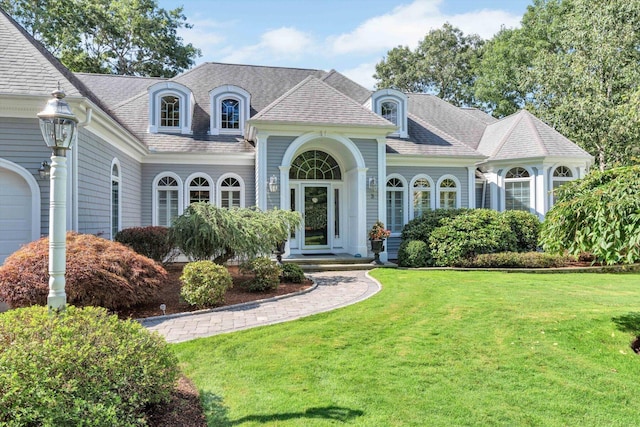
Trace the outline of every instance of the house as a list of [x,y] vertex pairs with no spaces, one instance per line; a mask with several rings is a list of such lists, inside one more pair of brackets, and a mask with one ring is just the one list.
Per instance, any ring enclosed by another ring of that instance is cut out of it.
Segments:
[[167,225],[192,202],[205,201],[221,206],[293,209],[304,214],[305,225],[293,233],[286,250],[291,254],[342,253],[365,256],[369,253],[367,231],[378,218],[393,232],[383,259],[395,256],[403,225],[426,210],[437,208],[475,207],[529,210],[542,218],[554,202],[552,190],[567,181],[585,176],[593,160],[589,154],[526,111],[498,120],[476,109],[458,108],[432,95],[403,93],[392,89],[370,91],[336,71],[213,63],[204,63],[172,79],[71,73],[6,14],[0,12],[0,36],[4,45],[0,55],[0,263],[22,244],[48,234],[49,181],[38,174],[51,156],[42,139],[36,114],[42,110],[52,90],[60,85],[80,122],[77,140],[69,154],[68,229],[112,238],[119,229],[143,225]]

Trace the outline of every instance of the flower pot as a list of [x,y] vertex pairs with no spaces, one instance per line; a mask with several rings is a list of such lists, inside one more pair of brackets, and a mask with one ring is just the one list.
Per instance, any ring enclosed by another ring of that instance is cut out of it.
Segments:
[[385,250],[384,245],[384,239],[371,239],[370,241],[371,245],[371,249],[374,254],[374,261],[372,261],[376,264],[383,264],[380,260],[379,256],[380,252],[382,252]]

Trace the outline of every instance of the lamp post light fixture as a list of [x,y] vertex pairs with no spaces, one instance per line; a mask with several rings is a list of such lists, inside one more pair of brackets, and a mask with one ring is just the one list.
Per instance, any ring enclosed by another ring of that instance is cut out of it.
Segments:
[[48,101],[44,110],[37,114],[45,143],[52,151],[49,175],[50,181],[49,245],[49,291],[47,302],[49,310],[57,312],[64,310],[66,305],[65,281],[66,265],[66,214],[67,192],[67,174],[66,151],[70,149],[76,134],[78,120],[71,110],[70,105],[64,100],[65,94],[59,88],[52,93],[53,98]]

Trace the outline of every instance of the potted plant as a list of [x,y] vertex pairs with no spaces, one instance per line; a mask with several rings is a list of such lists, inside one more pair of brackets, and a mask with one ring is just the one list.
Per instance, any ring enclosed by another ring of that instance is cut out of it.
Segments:
[[374,262],[377,264],[382,264],[379,257],[380,252],[384,252],[384,240],[389,237],[391,233],[390,230],[385,229],[384,225],[379,219],[372,227],[369,232],[369,239],[371,243],[371,249],[374,254]]

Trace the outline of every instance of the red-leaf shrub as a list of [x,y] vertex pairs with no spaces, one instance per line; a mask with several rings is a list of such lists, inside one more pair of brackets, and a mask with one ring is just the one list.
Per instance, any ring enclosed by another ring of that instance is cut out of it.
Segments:
[[148,226],[144,227],[134,227],[121,230],[115,235],[114,240],[118,242],[126,245],[138,253],[165,265],[170,263],[174,260],[178,253],[174,243],[170,236],[168,227],[159,226]]
[[[137,253],[124,245],[91,235],[87,235],[70,232],[67,235],[66,290],[68,304],[79,306],[99,306],[109,309],[127,307],[148,301],[156,294],[158,288],[167,277],[166,271],[152,260]],[[46,305],[48,291],[48,238],[43,238],[24,246],[6,259],[4,264],[0,269],[0,298],[14,308],[37,304]]]

